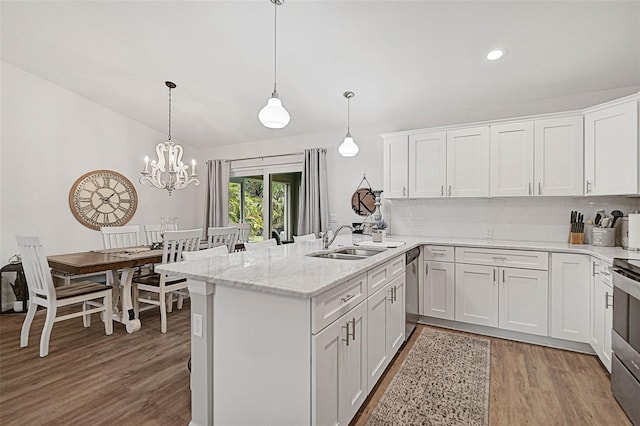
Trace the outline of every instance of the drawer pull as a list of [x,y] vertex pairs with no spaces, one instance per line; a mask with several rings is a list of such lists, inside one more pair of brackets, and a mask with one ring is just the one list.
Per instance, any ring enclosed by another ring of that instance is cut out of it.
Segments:
[[341,298],[342,303],[345,303],[352,299],[354,296],[355,298],[355,294],[352,294],[348,295],[344,296],[346,297]]
[[503,261],[507,260],[507,257],[504,257],[492,256],[493,259],[497,261],[498,260],[503,260]]

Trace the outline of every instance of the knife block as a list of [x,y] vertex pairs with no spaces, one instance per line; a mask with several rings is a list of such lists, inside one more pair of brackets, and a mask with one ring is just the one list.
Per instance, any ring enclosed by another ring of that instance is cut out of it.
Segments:
[[569,244],[584,244],[584,233],[578,233],[570,232],[569,237]]

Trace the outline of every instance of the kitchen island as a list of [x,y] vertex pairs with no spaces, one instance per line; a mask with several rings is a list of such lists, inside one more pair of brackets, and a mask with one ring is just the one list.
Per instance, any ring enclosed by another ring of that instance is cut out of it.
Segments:
[[[367,336],[377,330],[367,328],[367,299],[370,294],[382,295],[381,304],[394,302],[396,335],[387,338],[396,352],[404,340],[404,252],[418,244],[417,238],[400,247],[387,249],[366,259],[350,260],[315,258],[306,254],[322,251],[321,242],[302,242],[224,256],[157,266],[157,271],[164,271],[188,278],[191,297],[192,389],[192,425],[240,425],[263,424],[293,425],[320,424],[333,420],[346,424],[348,416],[355,413],[373,385],[367,379],[368,371],[367,343]],[[379,362],[370,369],[378,379],[392,358],[384,344],[378,345],[371,334],[371,351],[382,351]],[[332,386],[341,388],[342,393],[352,395],[351,402],[335,401],[337,392],[330,392]],[[347,366],[357,366],[359,370],[350,369],[351,381],[336,377]],[[332,248],[351,243],[349,238],[339,238]],[[393,287],[394,298],[383,297]],[[327,390],[327,398],[322,393],[322,387]]]

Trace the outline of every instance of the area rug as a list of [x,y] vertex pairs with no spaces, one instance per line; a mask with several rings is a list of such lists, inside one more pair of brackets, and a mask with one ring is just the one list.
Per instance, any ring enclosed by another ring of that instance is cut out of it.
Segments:
[[490,341],[481,338],[424,328],[367,421],[367,426],[396,425],[487,425],[489,408],[490,360]]

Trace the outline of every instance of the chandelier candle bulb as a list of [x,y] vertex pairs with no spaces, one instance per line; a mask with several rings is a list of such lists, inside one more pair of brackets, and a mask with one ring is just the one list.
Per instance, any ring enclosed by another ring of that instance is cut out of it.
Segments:
[[196,163],[195,159],[192,159],[191,163],[192,167],[192,171],[191,176],[196,176],[195,168],[196,164]]
[[148,173],[149,159],[148,155],[147,157],[146,155],[144,159],[145,164],[143,173]]

